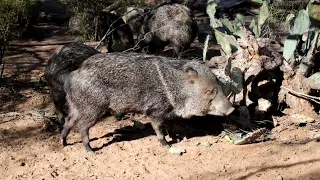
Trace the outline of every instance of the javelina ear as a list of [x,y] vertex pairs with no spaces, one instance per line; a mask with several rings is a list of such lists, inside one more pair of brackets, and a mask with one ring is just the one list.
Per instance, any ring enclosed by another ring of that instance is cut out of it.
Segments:
[[184,72],[185,72],[189,79],[190,83],[193,83],[193,80],[197,78],[198,78],[198,72],[196,70],[189,66],[188,66],[184,68]]

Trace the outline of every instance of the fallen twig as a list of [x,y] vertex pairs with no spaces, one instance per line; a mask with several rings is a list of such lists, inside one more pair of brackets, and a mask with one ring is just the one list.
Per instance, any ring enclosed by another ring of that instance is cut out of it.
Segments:
[[283,86],[281,86],[281,88],[287,90],[287,91],[292,93],[296,95],[310,100],[318,104],[320,104],[320,97],[313,96],[309,95],[299,92],[293,90]]

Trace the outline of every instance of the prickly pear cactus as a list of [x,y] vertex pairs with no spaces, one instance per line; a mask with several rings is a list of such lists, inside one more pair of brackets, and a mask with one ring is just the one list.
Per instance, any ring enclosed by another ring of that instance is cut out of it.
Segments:
[[283,57],[287,60],[289,60],[292,56],[294,53],[296,49],[300,38],[303,34],[303,33],[307,32],[310,25],[310,22],[308,12],[305,10],[300,10],[297,16],[294,21],[294,24],[292,29],[291,34],[287,39],[284,44]]
[[266,21],[269,17],[270,15],[269,10],[269,6],[267,2],[265,1],[264,0],[262,7],[261,5],[260,12],[258,18],[258,25],[257,23],[258,29],[258,37],[262,36],[261,35],[261,31],[262,27]]
[[210,2],[209,4],[209,1],[206,9],[206,11],[209,16],[210,20],[210,24],[212,28],[222,27],[220,26],[222,26],[221,22],[217,19],[215,18],[216,8],[217,4],[214,2]]

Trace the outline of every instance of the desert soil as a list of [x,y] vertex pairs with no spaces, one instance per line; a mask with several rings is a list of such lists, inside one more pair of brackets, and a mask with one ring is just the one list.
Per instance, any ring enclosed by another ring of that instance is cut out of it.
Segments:
[[[49,96],[49,88],[43,85],[43,72],[47,61],[51,54],[59,47],[74,40],[58,27],[51,25],[43,26],[38,33],[39,37],[13,41],[6,55],[4,77],[6,82],[0,89],[0,179],[149,179],[253,179],[272,179],[276,180],[285,179],[311,179],[316,180],[320,179],[320,146],[319,142],[320,126],[320,118],[302,115],[286,110],[287,114],[280,117],[274,116],[274,121],[277,125],[262,140],[252,144],[242,145],[234,145],[226,139],[218,136],[219,132],[212,133],[204,131],[198,135],[193,136],[188,134],[186,139],[179,143],[172,146],[185,148],[187,152],[182,155],[171,154],[165,149],[161,147],[147,119],[137,116],[130,117],[129,119],[120,121],[110,118],[95,125],[90,131],[91,145],[97,150],[95,154],[86,153],[76,128],[72,130],[68,138],[69,146],[63,147],[59,141],[59,131],[54,129],[48,122],[47,117],[54,115],[53,106]],[[133,126],[133,120],[137,120],[146,125],[141,131]],[[217,118],[210,117],[208,121],[216,121]],[[202,120],[198,118],[196,123],[202,124]]]

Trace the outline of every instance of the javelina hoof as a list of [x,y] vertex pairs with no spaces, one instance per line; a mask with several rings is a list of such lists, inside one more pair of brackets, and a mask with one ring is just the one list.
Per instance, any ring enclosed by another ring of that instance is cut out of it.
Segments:
[[86,146],[86,149],[87,153],[91,154],[93,154],[91,155],[96,154],[91,148],[89,150]]
[[94,152],[90,145],[88,144],[90,143],[84,144],[86,143],[83,143],[85,148],[87,152],[91,154],[91,153],[95,153]]
[[170,147],[169,150],[169,152],[173,154],[178,154],[180,155],[187,152],[186,151],[184,148],[174,147]]
[[169,137],[173,140],[170,142],[176,143],[181,142],[183,138],[184,137],[180,137],[175,134],[169,134]]
[[169,145],[168,142],[164,139],[159,139],[160,144],[165,148],[168,149],[172,148],[171,147],[170,143]]
[[181,135],[176,135],[174,139],[173,137],[173,141],[178,143],[183,141],[186,137],[187,136]]
[[60,141],[63,146],[64,147],[68,145],[66,139],[60,139]]

